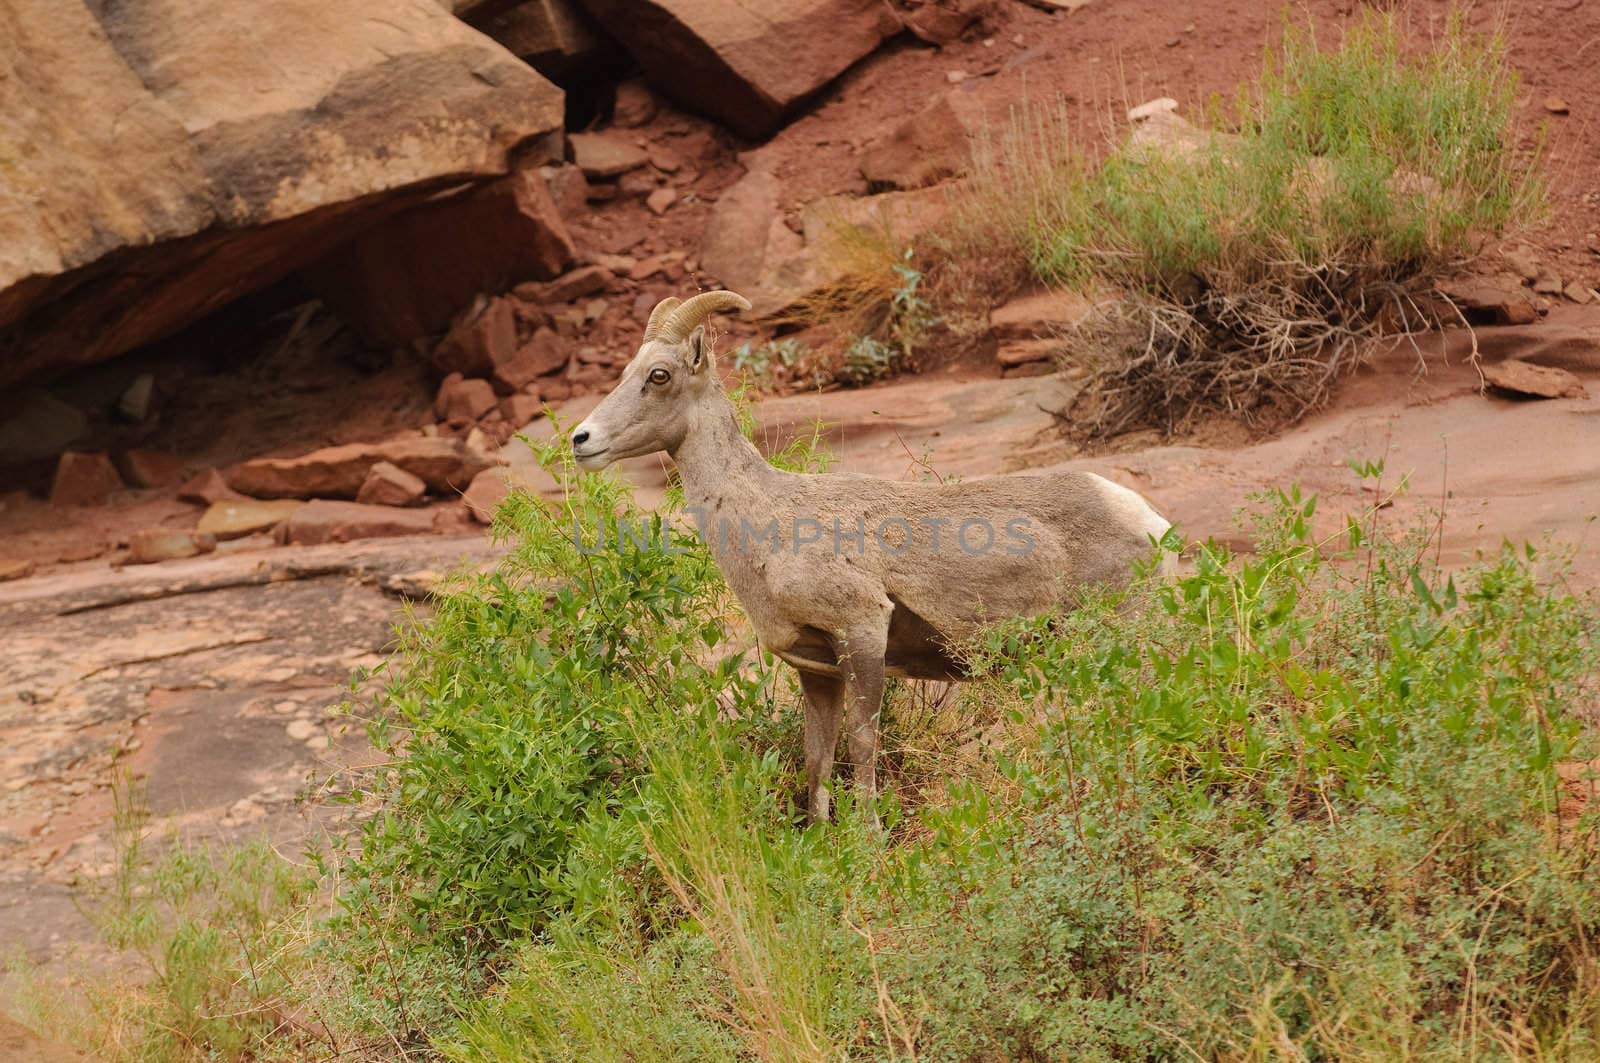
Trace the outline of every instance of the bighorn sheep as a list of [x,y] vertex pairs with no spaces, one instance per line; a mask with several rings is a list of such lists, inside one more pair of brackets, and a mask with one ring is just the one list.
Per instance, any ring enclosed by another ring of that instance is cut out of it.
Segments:
[[896,481],[841,474],[798,475],[773,468],[742,434],[716,372],[702,322],[713,312],[751,306],[737,293],[713,290],[682,301],[670,297],[655,307],[636,355],[613,390],[574,431],[570,440],[578,467],[595,472],[620,459],[665,451],[675,460],[690,512],[765,649],[797,668],[804,696],[808,813],[814,821],[827,818],[831,798],[827,786],[842,722],[858,788],[873,792],[884,676],[954,681],[968,676],[953,649],[991,620],[1050,611],[1083,585],[1123,581],[1170,526],[1140,495],[1089,472],[1010,476],[950,484]]

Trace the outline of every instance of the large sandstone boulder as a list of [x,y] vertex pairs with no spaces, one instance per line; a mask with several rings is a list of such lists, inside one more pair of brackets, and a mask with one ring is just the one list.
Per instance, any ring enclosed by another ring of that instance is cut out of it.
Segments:
[[791,109],[902,28],[884,0],[625,0],[581,0],[599,23],[631,52],[652,85],[687,108],[714,117],[742,135],[754,138],[770,133]]
[[128,0],[94,5],[81,0],[13,0],[0,6],[0,384],[109,357],[165,334],[324,255],[351,235],[451,184],[504,175],[513,148],[520,163],[557,155],[547,137],[562,126],[562,94],[538,74],[437,5],[399,0],[284,0],[267,6],[243,0]]

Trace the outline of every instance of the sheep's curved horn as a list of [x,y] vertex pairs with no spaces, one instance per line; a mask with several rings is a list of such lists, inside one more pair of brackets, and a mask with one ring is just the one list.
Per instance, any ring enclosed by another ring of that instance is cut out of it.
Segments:
[[676,341],[686,339],[693,329],[713,313],[731,309],[749,310],[752,305],[746,298],[731,291],[719,290],[695,295],[672,310],[662,325],[661,338]]
[[667,297],[658,303],[652,312],[645,329],[642,342],[648,342],[661,338],[664,325],[669,317],[682,301],[676,297]]

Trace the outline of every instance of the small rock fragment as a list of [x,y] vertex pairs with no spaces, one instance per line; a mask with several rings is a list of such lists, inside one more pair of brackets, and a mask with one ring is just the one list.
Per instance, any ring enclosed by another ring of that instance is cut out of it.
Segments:
[[1490,387],[1516,395],[1538,398],[1587,398],[1587,393],[1581,381],[1569,371],[1555,367],[1542,366],[1516,359],[1506,359],[1500,362],[1486,364],[1481,367],[1484,380]]
[[589,179],[611,179],[645,166],[648,161],[648,154],[636,145],[618,135],[606,133],[573,133],[568,138],[573,161]]
[[69,452],[60,454],[50,496],[51,504],[59,506],[103,504],[112,493],[122,489],[124,485],[108,455],[103,452]]
[[504,469],[489,469],[477,476],[464,494],[464,500],[473,518],[482,524],[492,524],[495,512],[511,490],[510,473]]
[[660,187],[649,193],[646,199],[646,205],[651,212],[657,215],[663,214],[677,201],[677,192],[670,187]]
[[1592,297],[1592,291],[1580,282],[1572,281],[1565,286],[1564,293],[1567,298],[1575,303],[1584,304],[1589,302]]
[[158,488],[167,486],[181,479],[184,471],[183,461],[175,456],[162,451],[142,448],[135,448],[124,452],[120,465],[128,483],[141,488]]
[[428,486],[422,479],[388,462],[381,461],[372,465],[355,501],[365,504],[407,507],[422,504]]
[[1158,97],[1129,109],[1126,116],[1130,123],[1137,123],[1159,113],[1167,113],[1176,112],[1179,105],[1177,101],[1170,97]]
[[658,108],[655,97],[642,81],[630,80],[617,84],[612,115],[613,125],[619,128],[630,129],[646,125],[655,118]]
[[119,399],[117,409],[119,414],[129,422],[138,423],[143,422],[149,415],[154,394],[154,378],[152,374],[146,373],[139,375],[124,391]]
[[197,531],[215,536],[219,540],[230,540],[273,529],[305,503],[295,500],[259,500],[242,498],[238,500],[223,500],[212,504],[197,524]]
[[539,417],[543,408],[543,404],[537,395],[522,392],[508,397],[501,401],[500,408],[502,415],[507,422],[519,431]]
[[[615,282],[614,270],[600,263],[577,268],[549,282],[526,282],[518,285],[512,290],[518,297],[537,304],[549,304],[566,303],[609,289]],[[600,256],[611,259],[616,256]],[[627,264],[631,265],[633,260],[628,259]]]
[[171,560],[188,558],[212,552],[216,549],[216,537],[208,533],[166,530],[162,529],[143,529],[130,536],[129,551],[126,560],[128,564],[148,564]]
[[450,373],[442,382],[436,396],[434,407],[436,415],[442,420],[457,424],[474,422],[497,404],[494,389],[488,381],[480,379],[466,379],[459,373]]
[[221,501],[241,500],[245,497],[228,486],[221,473],[214,467],[208,467],[185,482],[178,490],[178,496],[180,500],[209,505]]
[[36,564],[33,560],[25,559],[0,559],[0,582],[22,579],[32,575],[36,568]]
[[1560,278],[1546,273],[1534,280],[1531,286],[1533,291],[1538,294],[1555,295],[1561,295],[1565,286]]
[[372,538],[429,534],[433,532],[433,515],[426,510],[398,508],[319,499],[306,503],[294,512],[275,529],[275,536],[280,544],[300,544],[309,545]]
[[1544,108],[1548,113],[1556,115],[1565,115],[1569,113],[1569,106],[1565,99],[1556,95],[1551,95],[1546,97],[1543,104]]
[[311,719],[298,718],[289,722],[286,727],[286,731],[289,737],[296,741],[304,741],[313,737],[319,733],[319,728]]

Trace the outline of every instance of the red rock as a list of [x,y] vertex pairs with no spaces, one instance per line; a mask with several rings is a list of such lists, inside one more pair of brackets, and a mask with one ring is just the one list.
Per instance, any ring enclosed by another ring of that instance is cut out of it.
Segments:
[[[1040,339],[1014,340],[1001,343],[997,352],[997,360],[1003,369],[1010,369],[1033,363],[1053,363],[1055,356],[1062,350],[1063,345],[1058,339]],[[1053,371],[1053,364],[1049,367]]]
[[230,540],[272,530],[304,503],[293,500],[259,500],[240,497],[236,500],[220,500],[212,504],[202,516],[197,525],[198,532],[211,535],[220,540]]
[[28,559],[0,559],[0,583],[25,578],[33,574],[36,569],[36,563]]
[[590,188],[579,167],[569,163],[564,163],[558,166],[541,167],[540,173],[559,212],[565,217],[581,217],[587,209]]
[[347,247],[308,272],[311,282],[341,317],[354,322],[371,342],[400,345],[440,332],[481,293],[502,291],[520,280],[558,277],[576,259],[576,248],[543,176],[529,168],[475,189],[433,200],[373,227]]
[[205,533],[156,529],[143,529],[131,535],[126,564],[149,564],[163,561],[188,558],[212,552],[216,549],[216,537]]
[[599,265],[587,265],[571,271],[552,281],[544,283],[527,282],[514,287],[514,294],[533,303],[548,304],[566,303],[610,289],[615,284],[615,277],[611,271]]
[[942,46],[959,38],[963,32],[987,13],[991,5],[989,0],[932,0],[902,15],[905,26],[918,38],[929,43]]
[[646,125],[655,118],[659,107],[647,86],[635,79],[617,84],[611,122],[615,127],[625,129],[637,128]]
[[437,393],[434,406],[436,415],[442,420],[460,424],[476,421],[498,404],[493,388],[487,381],[479,379],[464,379],[460,373],[450,373],[442,383]]
[[582,171],[587,179],[612,179],[647,165],[648,154],[629,139],[615,133],[601,132],[597,133],[571,133],[568,138],[573,161]]
[[753,3],[748,0],[585,0],[584,7],[632,53],[650,84],[690,109],[717,119],[746,138],[761,138],[773,131],[794,108],[902,28],[891,8],[880,0],[788,0]]
[[91,540],[82,542],[70,544],[62,548],[58,553],[57,560],[63,563],[72,563],[90,560],[104,555],[110,548],[104,540]]
[[395,507],[318,499],[301,506],[276,529],[275,536],[280,544],[310,545],[334,542],[347,542],[359,539],[429,534],[434,530],[434,516],[425,509],[404,509]]
[[984,130],[984,110],[978,96],[962,88],[946,93],[904,122],[888,137],[863,154],[860,165],[861,173],[871,185],[906,189],[919,188],[965,172],[970,166],[973,140]]
[[221,473],[214,467],[209,467],[187,480],[178,490],[178,496],[180,500],[209,505],[222,501],[238,500],[245,497],[228,486]]
[[511,299],[495,298],[469,309],[458,318],[432,355],[433,364],[446,373],[459,373],[467,377],[487,377],[496,365],[511,358],[517,349],[517,323],[516,306]]
[[1520,283],[1508,280],[1503,282],[1490,278],[1473,277],[1441,283],[1437,290],[1458,307],[1465,315],[1470,323],[1516,325],[1533,323],[1538,317],[1537,309]]
[[662,187],[652,190],[646,197],[647,208],[656,215],[664,214],[677,201],[677,192],[669,187]]
[[356,497],[356,501],[363,504],[408,507],[422,504],[428,486],[420,478],[388,462],[378,462],[373,465]]
[[1080,294],[1066,289],[1057,289],[1034,292],[1018,296],[990,312],[990,324],[996,338],[1003,342],[1010,340],[1028,340],[1053,336],[1080,320],[1093,308],[1091,302]]
[[65,452],[59,458],[50,495],[51,504],[60,506],[77,505],[92,505],[104,503],[112,493],[122,489],[124,485],[108,455],[103,452]]
[[473,518],[483,524],[491,524],[495,513],[511,490],[511,480],[509,471],[504,469],[489,469],[475,477],[463,497],[467,507]]
[[254,459],[229,468],[226,475],[229,486],[255,498],[355,498],[373,464],[385,460],[421,478],[435,494],[464,489],[475,475],[491,464],[484,456],[469,449],[462,440],[415,435],[377,442],[340,445],[289,458]]
[[1516,359],[1507,359],[1499,362],[1482,364],[1481,369],[1485,382],[1495,389],[1527,397],[1544,398],[1587,398],[1587,393],[1581,381],[1573,374],[1565,369],[1538,365]]
[[541,326],[527,342],[517,349],[513,356],[496,365],[491,378],[503,393],[514,393],[522,390],[544,375],[556,372],[567,363],[569,356],[568,346],[553,329]]
[[524,392],[507,397],[501,401],[500,410],[506,422],[518,430],[532,422],[542,414],[544,404],[537,395]]
[[120,464],[128,483],[139,488],[159,488],[175,483],[183,477],[184,467],[182,460],[165,452],[141,448],[134,448],[124,453]]

